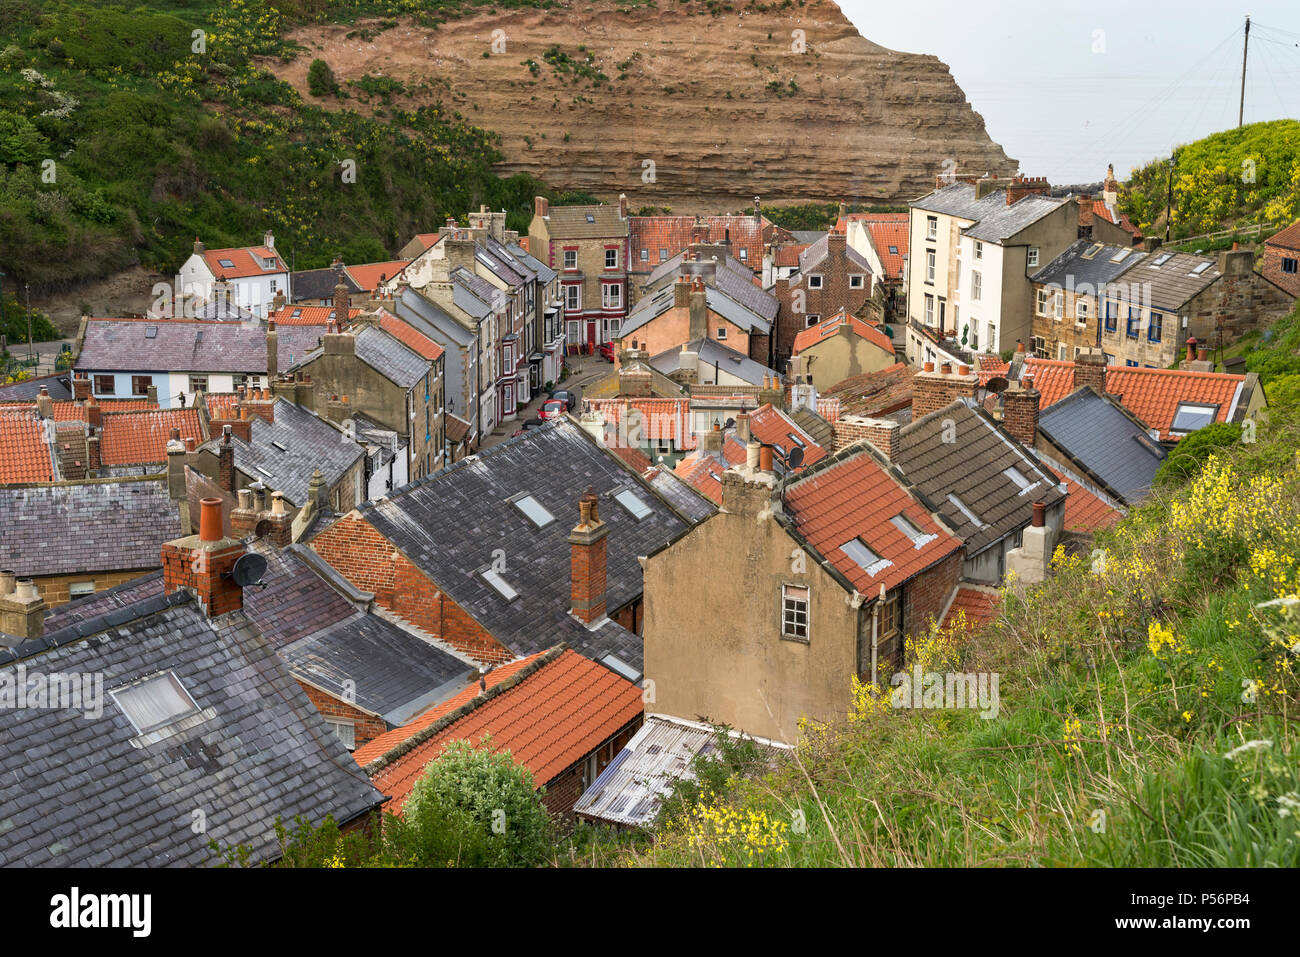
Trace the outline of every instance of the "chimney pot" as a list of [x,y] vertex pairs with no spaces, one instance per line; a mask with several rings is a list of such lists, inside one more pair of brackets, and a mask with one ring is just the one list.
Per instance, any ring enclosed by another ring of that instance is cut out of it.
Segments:
[[958,375],[965,376],[970,374],[970,366],[966,364],[962,364],[958,366]]
[[0,598],[6,597],[14,592],[16,585],[16,576],[14,571],[5,569],[7,570],[0,570]]
[[1039,528],[1043,527],[1045,523],[1045,503],[1040,501],[1032,503],[1032,525]]
[[932,361],[926,361],[923,366],[923,372],[935,372],[935,366]]
[[222,499],[214,497],[201,499],[200,530],[200,540],[204,542],[217,542],[223,538],[222,517]]
[[773,472],[773,452],[771,446],[765,444],[760,446],[759,455],[759,469],[763,472]]

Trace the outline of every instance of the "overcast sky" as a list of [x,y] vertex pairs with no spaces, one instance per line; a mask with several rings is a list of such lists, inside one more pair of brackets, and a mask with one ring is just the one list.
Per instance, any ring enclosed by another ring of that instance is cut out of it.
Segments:
[[879,0],[837,0],[864,37],[891,49],[933,54],[946,63],[974,109],[984,117],[989,135],[1019,162],[1025,175],[1044,175],[1059,184],[1100,180],[1109,161],[1123,179],[1134,166],[1168,153],[1173,146],[1237,124],[1244,16],[1252,15],[1246,90],[1245,123],[1300,115],[1300,1],[1280,0],[1093,3],[1032,0],[926,0],[922,3],[890,3]]

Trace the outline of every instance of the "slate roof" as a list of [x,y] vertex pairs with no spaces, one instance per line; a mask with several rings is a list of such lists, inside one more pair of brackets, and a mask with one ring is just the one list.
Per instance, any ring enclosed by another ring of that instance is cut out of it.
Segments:
[[[610,529],[607,539],[607,606],[612,613],[642,594],[642,571],[637,558],[685,534],[689,525],[642,481],[566,416],[544,429],[531,430],[398,489],[383,502],[362,504],[359,513],[499,641],[518,655],[532,654],[562,641],[594,660],[611,653],[640,671],[642,656],[641,639],[612,621],[592,631],[571,615],[568,535],[578,520],[577,498],[590,486],[600,498],[599,513]],[[508,601],[480,573],[491,566],[494,550],[503,548],[508,566],[503,578],[520,596]],[[530,493],[555,519],[539,530],[510,499]],[[633,491],[651,510],[640,522],[612,498],[624,489]]]
[[440,755],[450,740],[466,740],[476,745],[490,734],[492,751],[509,751],[515,763],[529,769],[537,786],[543,786],[580,761],[643,713],[642,691],[628,680],[568,649],[526,658],[510,675],[499,679],[484,696],[474,685],[430,714],[371,742],[355,756],[359,764],[376,751],[379,756],[364,766],[378,788],[393,798],[386,809],[399,810],[426,766]]
[[1149,490],[1156,472],[1167,456],[1163,448],[1149,436],[1142,424],[1112,401],[1099,395],[1090,387],[1083,387],[1040,413],[1039,430],[1054,446],[1069,457],[1121,501],[1131,504],[1141,501]]
[[[808,246],[799,256],[799,269],[802,274],[813,270],[824,262],[829,254],[829,234]],[[851,247],[844,245],[845,262],[846,268],[854,267],[868,274],[872,273],[870,265],[862,255]]]
[[[679,275],[695,276],[700,275],[707,287],[715,288],[724,293],[738,304],[754,313],[769,323],[774,320],[780,307],[779,299],[756,284],[754,272],[747,264],[726,255],[714,264],[685,259],[684,252],[655,267],[645,282],[643,298],[671,289]],[[711,277],[707,271],[710,265],[714,267]]]
[[402,389],[411,389],[429,373],[429,361],[384,330],[368,325],[355,334],[356,356]]
[[[709,311],[729,321],[747,333],[768,334],[771,328],[771,322],[715,287],[705,285],[706,306]],[[619,334],[622,338],[675,308],[673,286],[667,285],[653,294],[645,296],[639,301],[620,328]],[[683,306],[680,311],[686,311],[687,307]]]
[[[1171,429],[1179,404],[1185,402],[1217,405],[1216,422],[1232,421],[1238,410],[1246,380],[1244,375],[1175,369],[1152,369],[1112,365],[1107,367],[1106,391],[1120,397],[1122,404],[1147,426],[1158,430],[1162,440],[1177,439]],[[1035,388],[1040,392],[1040,409],[1047,409],[1073,392],[1074,361],[1068,360],[1045,360],[1031,357],[1025,360],[1021,375],[1032,373]]]
[[[307,300],[315,300],[332,299],[338,279],[338,273],[332,266],[318,269],[298,271],[291,274],[291,284],[292,298],[295,303]],[[344,269],[344,284],[352,296],[363,291],[361,287]]]
[[[619,206],[606,204],[566,206],[550,205],[545,219],[549,236],[554,240],[611,237],[626,237],[628,233],[628,221],[620,216]],[[587,221],[589,215],[595,222]]]
[[533,271],[539,282],[543,285],[549,284],[559,274],[554,269],[535,257],[521,244],[507,244],[505,248],[529,268]]
[[[307,501],[309,485],[314,471],[319,468],[327,488],[332,488],[365,452],[364,447],[315,414],[281,398],[277,398],[273,407],[274,422],[268,422],[259,416],[251,417],[251,443],[232,435],[235,468],[252,479],[263,482],[271,491],[281,491],[293,506],[303,506]],[[216,454],[218,438],[203,445],[204,449]]]
[[[1070,245],[1059,255],[1031,277],[1031,281],[1037,283],[1052,283],[1065,287],[1070,280],[1075,288],[1085,284],[1092,286],[1092,295],[1097,295],[1100,286],[1116,281],[1121,274],[1145,258],[1147,254],[1131,247],[1097,243],[1089,239],[1081,239]],[[1122,250],[1126,253],[1120,262],[1114,262],[1112,258]],[[1101,246],[1099,250],[1091,256],[1084,256],[1095,246]]]
[[703,493],[696,490],[671,472],[663,468],[656,468],[648,480],[652,486],[694,525],[713,515],[717,510],[713,503]]
[[722,343],[710,338],[704,338],[691,341],[664,351],[648,360],[650,366],[667,376],[680,369],[683,350],[696,353],[700,365],[713,366],[752,385],[761,385],[765,377],[777,375],[775,371]]
[[[301,815],[317,825],[329,814],[343,824],[375,807],[381,798],[246,615],[238,611],[211,620],[184,590],[146,599],[19,646],[28,672],[101,675],[105,693],[140,679],[170,672],[191,696],[198,710],[156,731],[140,736],[112,696],[105,694],[101,712],[48,708],[0,708],[0,802],[5,823],[0,832],[0,864],[31,866],[194,866],[216,863],[207,845],[214,840],[224,847],[248,846],[255,864],[279,856],[273,823]],[[14,652],[0,649],[0,670],[14,674]],[[196,811],[204,812],[202,833],[190,828]]]
[[[1215,258],[1158,249],[1135,264],[1123,274],[1123,282],[1140,284],[1142,305],[1158,310],[1174,311],[1222,276]],[[1206,266],[1198,275],[1192,272],[1197,266]],[[1172,257],[1157,266],[1166,255]]]
[[67,372],[59,372],[41,376],[10,384],[0,384],[0,402],[34,400],[39,396],[41,387],[46,387],[51,399],[55,401],[71,401],[73,397],[71,389],[71,374]]
[[137,481],[89,482],[77,484],[0,488],[0,513],[6,517],[4,533],[0,538],[0,568],[12,569],[22,577],[153,568],[160,566],[160,545],[182,535],[178,507],[169,500],[166,481],[149,479]]
[[[909,492],[866,444],[852,446],[796,477],[784,490],[785,511],[795,531],[813,547],[815,558],[823,559],[862,595],[876,597],[882,585],[889,591],[962,548],[961,541],[948,533],[933,517],[926,505]],[[885,564],[870,572],[841,548],[858,538]],[[901,514],[924,535],[920,548],[890,520]]]
[[[265,329],[260,325],[179,319],[142,320],[138,319],[92,319],[87,320],[83,348],[75,363],[75,369],[90,371],[221,372],[265,374],[267,370]],[[277,330],[280,361],[302,355],[315,346],[324,330],[313,326],[285,326]]]
[[1074,201],[1065,197],[1057,198],[1039,195],[1026,195],[1010,206],[1005,205],[1005,191],[999,191],[995,194],[1002,197],[1003,207],[985,213],[977,222],[963,231],[965,235],[973,239],[999,243],[1006,241],[1064,205]]
[[[973,556],[1031,523],[1033,502],[1044,502],[1049,508],[1065,497],[1057,477],[1045,469],[1017,441],[995,425],[987,415],[958,400],[903,427],[899,434],[899,450],[894,462],[910,482],[966,543],[968,556]],[[1023,490],[1004,470],[1014,467],[1031,485]],[[973,522],[948,498],[952,494],[984,524]]]

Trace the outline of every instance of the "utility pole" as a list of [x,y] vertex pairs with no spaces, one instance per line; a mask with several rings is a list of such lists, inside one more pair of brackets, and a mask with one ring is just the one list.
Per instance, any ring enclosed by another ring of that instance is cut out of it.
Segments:
[[1170,238],[1172,219],[1172,175],[1174,168],[1176,157],[1176,150],[1171,153],[1168,170],[1167,181],[1166,231],[1165,232],[1164,243],[1168,244]]
[[1239,110],[1239,114],[1238,129],[1243,125],[1245,84],[1248,46],[1250,27],[1250,18],[1247,14],[1245,21],[1243,49],[1243,58]]

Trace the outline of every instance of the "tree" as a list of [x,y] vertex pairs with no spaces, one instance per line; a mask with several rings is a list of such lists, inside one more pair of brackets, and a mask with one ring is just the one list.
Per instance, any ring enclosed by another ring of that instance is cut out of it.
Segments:
[[409,830],[407,850],[414,852],[415,863],[425,865],[448,862],[445,855],[449,846],[455,846],[461,857],[455,862],[462,866],[536,866],[546,859],[551,849],[551,821],[528,770],[515,763],[509,752],[492,753],[490,737],[485,736],[477,749],[467,741],[451,741],[441,756],[427,767],[423,776],[415,783],[402,811]]
[[335,74],[324,59],[314,59],[310,65],[308,73],[308,87],[311,94],[317,97],[332,96],[337,94],[339,87]]

